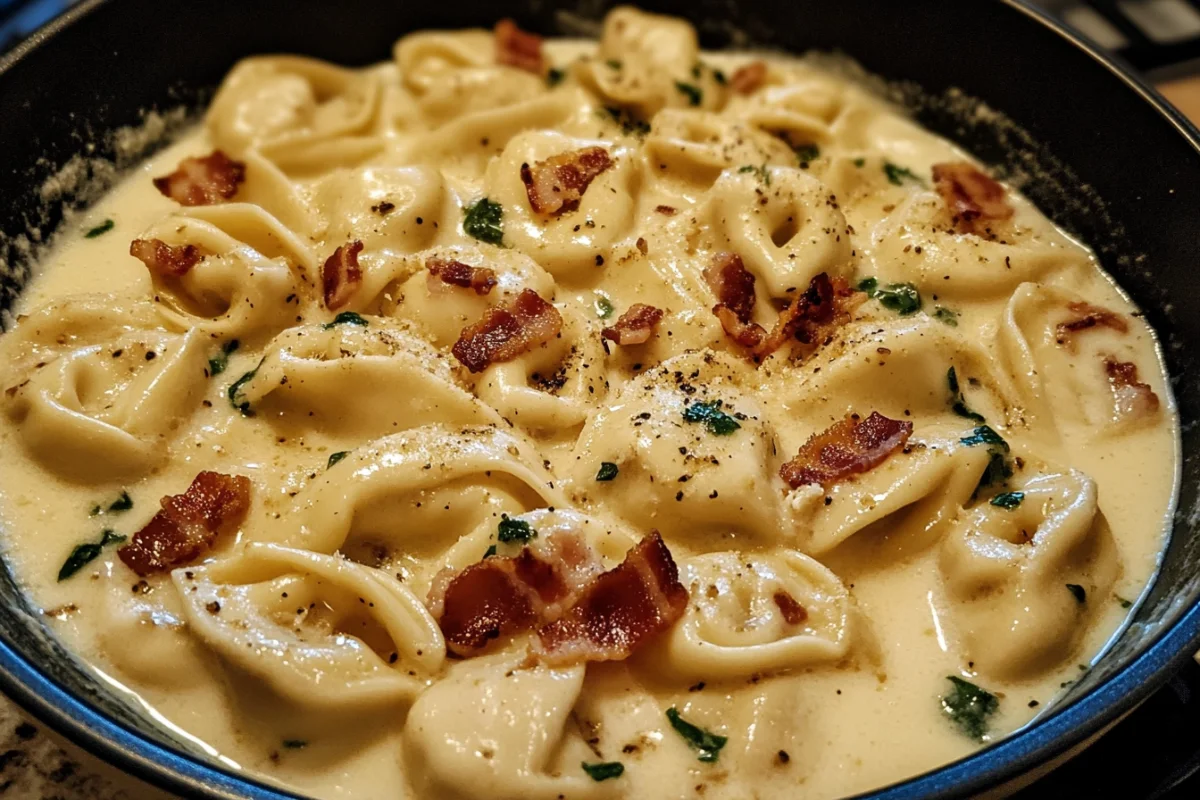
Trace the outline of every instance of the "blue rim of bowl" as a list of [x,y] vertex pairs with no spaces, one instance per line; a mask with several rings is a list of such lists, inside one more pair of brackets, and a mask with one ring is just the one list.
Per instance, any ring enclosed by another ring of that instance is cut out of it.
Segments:
[[[1094,689],[1019,733],[964,758],[908,780],[854,796],[875,800],[964,799],[1001,786],[1059,757],[1102,731],[1149,697],[1200,649],[1200,605],[1194,605],[1134,660]],[[168,748],[123,725],[69,692],[42,673],[0,632],[0,690],[38,721],[89,753],[154,786],[186,797],[207,800],[304,800],[303,796],[266,785],[254,779]],[[1080,34],[1023,0],[1000,0],[1037,24],[1041,24],[1092,58],[1159,112],[1200,155],[1200,131],[1129,67]],[[1,74],[107,0],[85,0],[40,28],[0,59]]]

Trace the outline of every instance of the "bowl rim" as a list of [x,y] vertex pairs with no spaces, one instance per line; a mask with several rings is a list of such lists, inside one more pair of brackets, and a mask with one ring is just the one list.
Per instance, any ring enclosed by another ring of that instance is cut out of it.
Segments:
[[[855,795],[847,800],[901,800],[966,798],[1002,786],[1039,767],[1050,763],[1102,732],[1149,697],[1200,650],[1200,604],[1194,604],[1136,657],[1093,689],[1039,721],[979,751],[902,781]],[[305,796],[272,786],[251,773],[233,771],[155,742],[70,692],[40,670],[0,630],[0,690],[29,715],[86,752],[155,787],[186,797],[207,800],[306,800]],[[1182,136],[1200,156],[1200,131],[1127,64],[1027,0],[999,0],[1007,6],[1071,44],[1137,94]],[[1,75],[108,0],[83,0],[35,30],[0,59]]]

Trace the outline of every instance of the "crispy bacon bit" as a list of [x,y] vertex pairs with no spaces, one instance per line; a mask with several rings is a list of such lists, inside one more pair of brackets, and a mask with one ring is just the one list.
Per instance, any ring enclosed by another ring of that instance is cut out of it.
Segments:
[[623,660],[648,639],[670,627],[682,616],[688,601],[688,591],[679,581],[677,568],[668,549],[656,530],[627,553],[622,564],[594,579],[567,612],[540,629],[535,651],[543,662],[553,665],[577,664],[585,662]]
[[1124,318],[1112,311],[1081,301],[1076,301],[1068,303],[1068,309],[1078,316],[1070,320],[1060,323],[1056,327],[1056,343],[1073,347],[1073,336],[1079,332],[1098,327],[1108,327],[1123,334],[1128,332],[1128,324]]
[[458,261],[439,258],[429,258],[426,262],[426,267],[431,277],[439,278],[442,283],[463,288],[469,288],[474,290],[476,294],[487,295],[497,284],[496,272],[489,268],[474,267]]
[[245,164],[231,159],[219,149],[207,156],[187,158],[181,161],[176,171],[167,175],[153,179],[154,186],[165,196],[185,206],[193,206],[217,204],[233,198],[239,186],[245,179]]
[[512,19],[504,19],[495,24],[494,31],[497,63],[508,65],[539,75],[543,74],[542,37],[520,29]]
[[704,277],[718,299],[718,304],[711,309],[720,321],[725,332],[741,345],[752,349],[758,346],[766,336],[766,330],[751,321],[755,303],[755,276],[746,269],[742,260],[738,254],[723,252],[715,255],[711,264],[704,270]]
[[730,87],[739,94],[749,94],[755,91],[765,82],[767,75],[767,64],[759,59],[741,67],[732,74],[730,81]]
[[363,250],[363,242],[356,240],[348,244],[339,246],[323,265],[322,272],[322,281],[325,304],[328,309],[334,310],[347,304],[363,280],[362,271],[358,263],[358,254]]
[[117,552],[121,560],[140,576],[168,570],[195,560],[211,548],[220,533],[240,524],[249,507],[251,483],[246,476],[233,476],[203,470],[183,494],[164,497],[160,502],[162,509]]
[[806,609],[785,590],[779,589],[773,594],[773,600],[780,609],[786,622],[790,625],[799,625],[806,621],[808,616]]
[[667,205],[657,205],[655,209],[656,212],[667,216],[673,216],[677,213],[677,209],[675,207]]
[[965,162],[951,162],[933,165],[932,174],[936,188],[954,217],[955,223],[969,230],[974,230],[976,221],[1001,220],[1010,218],[1014,212],[1008,201],[1004,187],[972,164]]
[[1130,419],[1143,417],[1157,411],[1161,401],[1148,384],[1138,381],[1138,366],[1131,362],[1118,362],[1114,357],[1106,357],[1105,362],[1105,369],[1115,397],[1118,416],[1122,419]]
[[826,488],[852,475],[869,471],[905,445],[913,429],[912,422],[891,420],[874,411],[865,421],[853,413],[824,431],[814,435],[801,447],[796,457],[781,467],[780,476],[792,488],[810,484],[819,484]]
[[536,162],[532,167],[526,162],[520,166],[520,175],[526,189],[531,208],[537,213],[551,215],[575,210],[591,182],[614,164],[607,150],[598,145],[557,155],[543,161]]
[[130,255],[142,261],[152,273],[162,276],[182,277],[201,260],[200,250],[194,245],[171,246],[158,239],[136,239],[131,242],[129,251]]
[[602,337],[623,346],[642,344],[648,341],[663,316],[663,311],[651,305],[638,303],[631,306],[617,321],[614,326],[603,328]]
[[831,334],[833,330],[849,321],[853,312],[866,298],[865,294],[854,290],[847,280],[839,276],[831,279],[826,273],[820,273],[811,280],[808,288],[791,302],[781,313],[772,331],[755,352],[756,359],[760,361],[790,341],[799,342],[811,350],[822,344]]
[[525,289],[509,306],[489,308],[479,321],[465,328],[452,348],[453,355],[473,373],[481,372],[492,364],[511,360],[558,335],[562,326],[562,317],[556,308],[544,300],[533,290]]

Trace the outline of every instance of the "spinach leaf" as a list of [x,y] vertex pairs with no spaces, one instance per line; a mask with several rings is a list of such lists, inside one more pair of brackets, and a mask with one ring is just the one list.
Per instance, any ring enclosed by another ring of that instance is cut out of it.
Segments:
[[503,243],[503,206],[485,197],[464,209],[464,217],[463,228],[465,233],[481,241],[499,246]]
[[610,462],[602,462],[595,479],[604,482],[611,481],[619,474],[619,469],[617,464]]
[[99,542],[80,544],[74,548],[60,569],[57,578],[59,582],[68,579],[100,555],[104,547],[116,543],[124,542],[128,538],[109,529],[105,529]]
[[347,324],[365,327],[369,325],[368,321],[363,317],[357,313],[352,311],[343,311],[336,315],[332,321],[321,326],[327,330],[339,325]]
[[604,762],[593,764],[589,764],[585,762],[581,762],[582,769],[595,781],[599,782],[620,777],[624,772],[624,767],[622,763],[618,762]]
[[112,219],[106,219],[104,222],[86,231],[84,236],[89,239],[98,237],[110,231],[116,226]]
[[693,403],[685,408],[682,415],[685,421],[691,423],[703,423],[710,434],[721,436],[730,435],[740,428],[740,424],[730,415],[721,411],[722,401],[717,400],[706,403]]
[[941,703],[944,713],[966,734],[972,738],[981,741],[987,732],[988,718],[998,710],[999,700],[995,695],[970,682],[956,676],[947,676],[953,687],[950,693],[941,697]]
[[883,168],[888,181],[894,185],[901,186],[907,181],[914,182],[922,186],[926,185],[924,180],[907,168],[896,165],[890,162],[884,161]]
[[1012,510],[1020,506],[1024,498],[1024,492],[1017,491],[1015,492],[1007,492],[998,494],[990,500],[990,505],[1006,509],[1007,510]]
[[240,340],[234,339],[225,343],[217,355],[209,359],[209,368],[210,376],[215,376],[224,372],[228,365],[229,356],[238,350],[240,346]]
[[498,526],[498,539],[501,543],[518,542],[527,542],[531,539],[536,537],[537,533],[526,521],[509,518],[506,514],[502,514],[502,518]]
[[952,410],[958,415],[964,417],[973,421],[982,423],[985,421],[985,417],[969,409],[967,406],[958,381],[955,367],[951,366],[948,371],[947,376],[947,380],[951,396]]
[[714,734],[690,723],[683,719],[675,707],[671,707],[666,711],[666,715],[671,725],[692,749],[697,750],[697,759],[708,764],[718,761],[720,751],[728,741],[727,737]]

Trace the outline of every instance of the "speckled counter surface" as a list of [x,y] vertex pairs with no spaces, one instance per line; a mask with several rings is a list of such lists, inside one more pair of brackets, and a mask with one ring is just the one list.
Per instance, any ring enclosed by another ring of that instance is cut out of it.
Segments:
[[0,798],[23,800],[171,800],[171,797],[127,776],[52,735],[42,726],[29,722],[24,714],[8,699],[0,695]]

